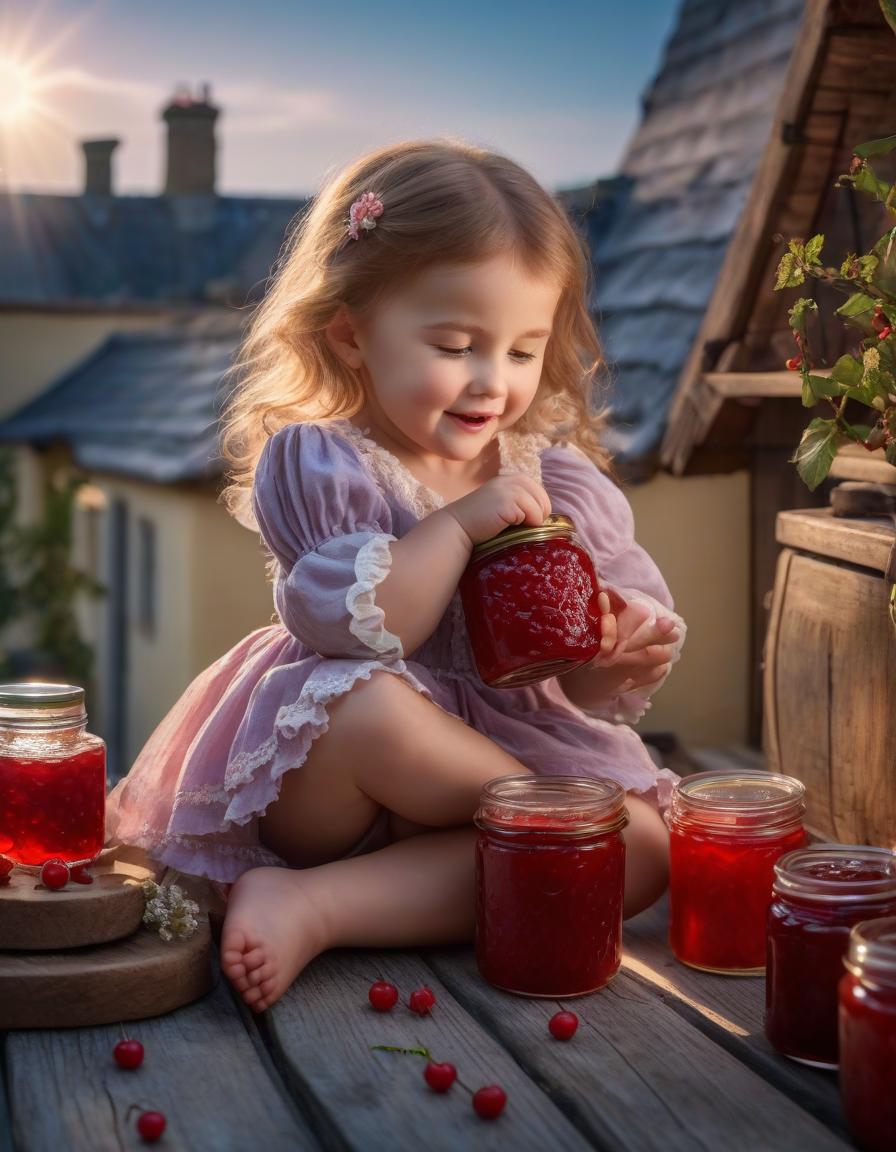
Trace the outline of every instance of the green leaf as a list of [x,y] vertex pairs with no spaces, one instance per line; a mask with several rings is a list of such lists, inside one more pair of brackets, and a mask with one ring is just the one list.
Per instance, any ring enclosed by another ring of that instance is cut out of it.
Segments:
[[879,0],[881,10],[885,18],[895,33],[896,31],[896,0]]
[[872,430],[871,426],[862,424],[851,425],[841,417],[840,424],[845,431],[859,437],[864,441],[870,434]]
[[[853,149],[853,154],[863,159],[873,156],[886,154],[896,149],[896,135],[890,136],[873,140],[860,145]],[[891,6],[896,12],[896,3]]]
[[830,378],[816,375],[808,375],[808,382],[816,399],[821,399],[825,397],[836,397],[841,395],[841,388],[837,378],[832,375]]
[[[872,251],[879,259],[872,278],[875,287],[891,296],[896,296],[896,227],[885,234],[873,247]],[[887,303],[883,302],[884,310],[888,312]]]
[[[844,355],[837,360],[831,370],[831,376],[833,380],[847,387],[857,387],[861,385],[864,375],[864,366],[862,362],[849,355]],[[838,393],[825,393],[834,395]]]
[[[794,256],[791,252],[787,252],[782,257],[778,267],[777,272],[774,290],[780,290],[787,287],[791,287],[803,282],[803,277],[801,272],[795,268],[795,260]],[[793,277],[799,277],[796,281]]]
[[871,168],[866,165],[851,178],[853,185],[857,190],[869,193],[881,202],[885,202],[890,192],[890,185],[877,177]]
[[812,420],[804,432],[799,445],[791,461],[796,464],[799,475],[810,490],[814,491],[827,476],[836,453],[838,433],[835,420],[826,420],[817,418]]
[[874,255],[870,254],[858,258],[859,272],[862,278],[867,280],[870,279],[878,264],[878,257]]
[[823,234],[817,234],[808,241],[805,247],[804,259],[806,264],[820,264],[819,256],[823,247],[825,238]]
[[793,238],[788,241],[788,251],[798,260],[803,260],[805,257],[805,244],[799,239]]
[[817,402],[808,379],[803,379],[801,391],[801,402],[803,407],[810,408],[815,406]]
[[848,322],[857,323],[859,327],[866,328],[870,320],[877,302],[874,298],[862,292],[858,292],[851,295],[844,304],[836,309],[836,314],[841,316]]
[[816,301],[809,298],[800,298],[794,304],[788,314],[789,323],[792,330],[805,335],[807,322],[807,312],[812,311],[817,312],[818,308]]

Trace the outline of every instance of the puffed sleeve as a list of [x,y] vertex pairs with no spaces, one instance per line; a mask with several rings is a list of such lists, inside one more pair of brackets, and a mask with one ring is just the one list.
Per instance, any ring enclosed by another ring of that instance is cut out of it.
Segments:
[[376,589],[391,569],[392,517],[390,507],[348,440],[320,424],[304,423],[287,426],[269,438],[256,469],[251,502],[261,534],[277,561],[273,601],[284,626],[307,647],[327,657],[402,659],[401,639],[384,627],[384,613],[375,603]]
[[[635,634],[653,627],[657,619],[667,617],[674,620],[679,639],[670,647],[670,664],[679,661],[687,630],[685,622],[674,610],[672,596],[658,568],[648,553],[635,541],[633,513],[626,497],[614,482],[597,468],[589,458],[573,444],[552,445],[542,456],[542,483],[551,499],[553,513],[567,513],[574,521],[578,533],[594,561],[600,583],[613,589],[629,602],[644,601],[650,608],[650,615]],[[584,709],[589,714],[619,723],[636,723],[650,707],[650,697],[666,682],[664,678],[654,684],[616,696],[597,707]]]

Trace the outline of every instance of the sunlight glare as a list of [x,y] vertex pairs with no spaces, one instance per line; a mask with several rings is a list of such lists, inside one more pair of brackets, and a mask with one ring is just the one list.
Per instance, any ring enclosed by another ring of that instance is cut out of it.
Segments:
[[0,58],[0,120],[9,121],[19,120],[27,114],[32,104],[32,80],[28,70],[12,60]]

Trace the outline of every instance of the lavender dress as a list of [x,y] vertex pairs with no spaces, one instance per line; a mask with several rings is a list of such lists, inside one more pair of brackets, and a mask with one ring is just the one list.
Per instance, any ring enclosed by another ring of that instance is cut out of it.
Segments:
[[[392,564],[389,545],[445,501],[417,480],[400,461],[344,418],[285,427],[268,441],[257,468],[253,496],[254,517],[278,564],[273,597],[281,623],[252,632],[192,682],[152,735],[129,772],[107,799],[107,848],[117,843],[142,845],[151,857],[180,871],[228,884],[252,867],[285,863],[258,841],[258,818],[278,795],[282,775],[302,765],[314,740],[328,729],[327,704],[379,669],[397,676],[441,708],[482,732],[535,772],[612,778],[664,809],[677,776],[657,766],[631,725],[650,707],[648,696],[660,686],[620,696],[586,713],[567,700],[556,678],[516,689],[491,689],[482,683],[472,660],[459,597],[456,593],[435,631],[414,653],[404,654],[399,637],[387,631],[375,591]],[[634,540],[632,511],[622,492],[575,446],[553,445],[542,435],[509,431],[498,433],[502,473],[522,471],[544,484],[555,512],[569,513],[604,582],[630,600],[648,601],[654,614],[674,617],[681,636],[672,655],[677,661],[685,631],[658,568]],[[385,809],[373,830],[349,855],[382,847]]]

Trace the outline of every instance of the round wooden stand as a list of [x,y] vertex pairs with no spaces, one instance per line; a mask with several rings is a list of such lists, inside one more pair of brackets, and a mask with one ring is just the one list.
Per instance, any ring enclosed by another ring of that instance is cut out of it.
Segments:
[[[0,884],[0,1029],[82,1027],[161,1015],[196,1000],[212,988],[212,934],[208,912],[216,911],[214,895],[205,881],[153,866],[141,849],[122,846],[103,852],[92,869],[95,877],[93,885],[70,884],[56,892],[43,887],[38,876],[14,869],[7,884]],[[198,928],[190,939],[164,942],[155,930],[141,924],[146,902],[141,883],[149,877],[164,885],[176,883],[199,905]]]
[[6,883],[0,884],[0,948],[8,950],[42,951],[96,945],[131,936],[140,926],[145,906],[142,884],[145,879],[155,879],[155,872],[149,867],[117,858],[101,857],[92,868],[94,882],[88,886],[70,881],[63,889],[50,890],[41,883],[39,876],[14,868]]

